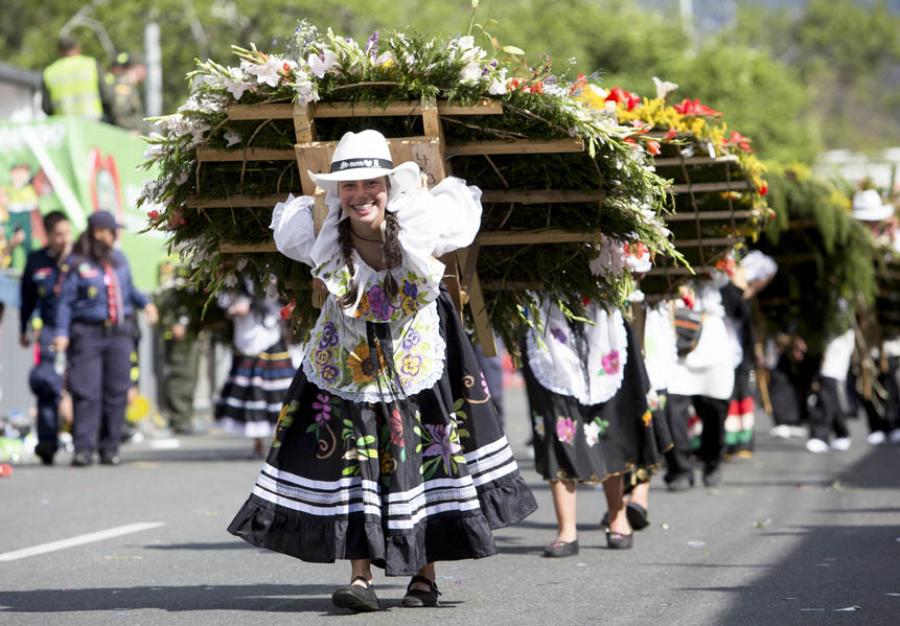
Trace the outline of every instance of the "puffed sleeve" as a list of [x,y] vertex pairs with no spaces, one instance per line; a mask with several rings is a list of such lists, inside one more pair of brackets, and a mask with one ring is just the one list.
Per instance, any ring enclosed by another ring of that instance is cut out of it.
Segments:
[[400,227],[400,243],[407,256],[424,260],[430,257],[438,257],[471,244],[479,230],[482,210],[480,188],[467,186],[461,179],[451,177],[442,181],[429,191],[423,190],[399,201],[401,206],[397,210],[397,216]]
[[311,254],[316,238],[312,210],[314,199],[310,196],[302,196],[296,197],[291,194],[285,202],[279,202],[274,208],[270,228],[273,232],[277,249],[285,256],[308,265],[313,265]]

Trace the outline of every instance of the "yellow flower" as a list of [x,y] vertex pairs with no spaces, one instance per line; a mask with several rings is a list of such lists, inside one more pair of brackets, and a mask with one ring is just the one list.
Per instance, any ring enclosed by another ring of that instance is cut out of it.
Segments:
[[[371,357],[371,352],[368,346],[365,342],[360,342],[348,356],[348,366],[351,370],[353,381],[358,384],[364,384],[372,382],[377,372],[373,365]],[[380,371],[385,368],[385,362],[383,354],[379,354]]]
[[652,420],[652,412],[648,410],[643,414],[642,419],[643,423],[645,427],[649,427]]
[[404,297],[402,300],[401,307],[405,315],[413,315],[418,309],[418,303],[416,299],[411,297]]

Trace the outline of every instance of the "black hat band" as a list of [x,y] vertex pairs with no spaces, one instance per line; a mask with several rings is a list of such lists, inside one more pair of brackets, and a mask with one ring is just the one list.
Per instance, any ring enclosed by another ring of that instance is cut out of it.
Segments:
[[331,163],[331,173],[346,171],[352,169],[372,168],[379,167],[389,169],[393,169],[393,163],[389,160],[377,158],[366,158],[362,159],[349,159],[337,161]]

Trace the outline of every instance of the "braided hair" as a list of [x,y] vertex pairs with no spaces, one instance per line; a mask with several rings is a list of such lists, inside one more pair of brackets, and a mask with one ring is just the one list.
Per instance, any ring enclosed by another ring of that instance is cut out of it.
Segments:
[[[357,301],[358,293],[358,286],[353,278],[355,271],[355,265],[352,252],[354,248],[352,240],[351,219],[340,220],[338,228],[338,240],[343,258],[351,278],[347,293],[339,299],[340,305],[345,308],[349,308]],[[399,239],[400,226],[395,212],[385,210],[385,216],[382,228],[382,251],[384,263],[389,270],[402,264],[402,251]],[[397,296],[398,288],[396,280],[388,271],[384,286],[387,297],[392,300]],[[388,179],[388,190],[390,190],[390,180]]]

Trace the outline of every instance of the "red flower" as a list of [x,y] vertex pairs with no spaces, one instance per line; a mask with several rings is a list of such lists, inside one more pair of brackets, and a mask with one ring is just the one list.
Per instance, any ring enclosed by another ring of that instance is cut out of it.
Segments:
[[294,310],[296,305],[296,301],[292,300],[289,304],[287,304],[280,309],[280,316],[282,320],[289,320]]
[[588,296],[583,296],[582,298],[582,302],[583,306],[587,307],[591,304],[591,300]]
[[648,153],[654,156],[660,154],[661,150],[659,141],[652,140],[646,143],[646,148]]
[[723,143],[726,145],[736,145],[743,151],[748,153],[752,151],[750,144],[751,140],[736,131],[732,131],[731,135],[727,140],[723,138]]
[[580,73],[569,89],[570,95],[576,95],[582,91],[587,85],[587,80],[584,73]]
[[701,103],[699,99],[690,100],[686,98],[682,100],[682,102],[673,106],[676,112],[686,116],[718,116],[722,113]]
[[167,225],[169,229],[173,229],[177,228],[186,224],[187,222],[180,210],[176,210],[169,216]]
[[160,212],[157,210],[152,210],[148,212],[148,216],[151,221],[156,221],[160,216]]
[[664,139],[668,140],[672,140],[676,138],[677,137],[678,131],[674,128],[670,128],[667,132],[664,137]]
[[628,111],[633,110],[641,102],[640,98],[637,94],[626,91],[618,87],[612,87],[605,99],[606,102],[612,101],[618,104],[623,104]]
[[632,137],[627,137],[622,140],[626,143],[633,145],[636,145],[637,143],[636,139]]
[[531,93],[536,94],[543,93],[543,82],[539,81],[528,88],[525,89]]
[[765,196],[767,195],[769,190],[768,187],[767,182],[763,181],[760,186],[758,190],[758,192],[761,196]]
[[511,78],[508,85],[511,90],[514,90],[519,89],[520,85],[520,81],[516,78]]

